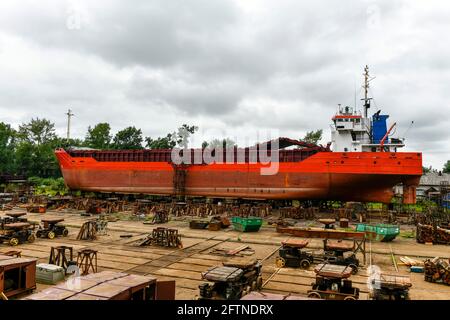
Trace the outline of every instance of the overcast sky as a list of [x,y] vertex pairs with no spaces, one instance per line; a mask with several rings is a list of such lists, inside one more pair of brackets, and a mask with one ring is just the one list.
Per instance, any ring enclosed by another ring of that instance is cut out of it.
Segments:
[[184,122],[201,127],[193,143],[198,145],[214,137],[230,137],[242,144],[256,140],[256,133],[277,135],[299,138],[309,130],[324,128],[324,144],[330,140],[329,124],[338,104],[354,106],[356,87],[358,109],[360,105],[363,66],[368,64],[372,75],[377,77],[371,82],[371,95],[375,98],[371,113],[380,109],[390,115],[390,123],[397,122],[397,135],[407,138],[405,151],[423,151],[425,164],[440,169],[450,157],[450,110],[448,93],[450,89],[450,1],[334,1],[272,0],[204,0],[80,1],[2,1],[0,5],[0,121],[12,123],[16,127],[34,117],[47,118],[55,122],[59,134],[65,135],[67,107],[74,111],[72,137],[83,137],[89,125],[109,121],[114,132],[131,125],[141,128],[145,136],[157,137],[173,131]]

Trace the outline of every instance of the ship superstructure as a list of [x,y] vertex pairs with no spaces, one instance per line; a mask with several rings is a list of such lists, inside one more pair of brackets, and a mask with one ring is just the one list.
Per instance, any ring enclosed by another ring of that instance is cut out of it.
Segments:
[[389,137],[389,135],[396,124],[395,122],[388,130],[387,123],[388,115],[381,114],[381,110],[378,111],[369,118],[368,113],[372,98],[368,97],[369,82],[370,80],[368,66],[365,66],[365,81],[363,86],[364,90],[364,97],[363,114],[351,107],[347,106],[343,107],[339,105],[338,111],[332,119],[333,123],[332,128],[332,150],[336,152],[397,152],[398,148],[404,147],[404,139]]

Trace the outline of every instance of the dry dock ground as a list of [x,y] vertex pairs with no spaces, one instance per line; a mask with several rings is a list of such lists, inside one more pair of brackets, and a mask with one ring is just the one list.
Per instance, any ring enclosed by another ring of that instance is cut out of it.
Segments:
[[[106,270],[123,271],[134,274],[151,275],[161,280],[176,280],[176,299],[195,299],[198,292],[198,285],[202,283],[201,272],[219,264],[228,258],[210,253],[215,248],[227,248],[232,249],[247,244],[256,252],[252,257],[263,260],[263,277],[264,285],[263,292],[306,295],[314,279],[312,268],[308,270],[285,268],[280,269],[275,266],[275,259],[281,242],[291,236],[277,233],[274,227],[264,224],[260,231],[255,233],[241,233],[230,228],[219,231],[197,230],[190,229],[186,220],[172,220],[165,224],[159,225],[178,229],[182,236],[183,249],[172,249],[148,246],[140,247],[133,245],[135,241],[150,233],[155,226],[144,224],[140,221],[119,220],[108,224],[108,234],[99,236],[95,241],[77,241],[76,237],[83,222],[93,217],[80,217],[80,211],[65,210],[59,212],[50,210],[45,214],[28,214],[28,220],[39,222],[42,217],[63,217],[70,233],[67,238],[38,239],[32,244],[24,243],[14,249],[22,251],[22,256],[39,258],[38,263],[48,263],[50,247],[59,245],[72,246],[75,252],[80,249],[87,248],[98,250],[98,271]],[[425,299],[450,300],[450,286],[425,282],[421,273],[409,273],[409,268],[401,264],[399,257],[406,256],[419,259],[432,258],[437,256],[450,258],[450,246],[417,244],[413,239],[398,236],[392,243],[373,242],[367,243],[367,264],[371,263],[380,267],[383,272],[410,276],[412,283],[410,294],[411,299]],[[351,277],[355,286],[361,289],[360,299],[368,299],[367,271],[364,265],[357,274]],[[309,249],[318,250],[322,247],[322,239],[311,239]],[[8,251],[12,249],[8,244],[0,244],[0,253]],[[398,264],[398,273],[393,265],[391,253],[395,257]],[[41,290],[47,286],[38,284],[37,291]],[[132,238],[121,238],[120,235],[132,235]],[[358,257],[362,263],[362,256],[358,253]],[[1,217],[7,212],[0,212]]]

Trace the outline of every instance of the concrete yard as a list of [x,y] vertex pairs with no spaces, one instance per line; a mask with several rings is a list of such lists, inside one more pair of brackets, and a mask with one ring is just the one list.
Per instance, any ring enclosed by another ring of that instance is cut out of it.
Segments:
[[[173,220],[157,226],[169,226],[177,229],[182,236],[183,249],[172,249],[148,246],[139,247],[132,244],[150,232],[156,225],[147,225],[140,221],[122,220],[108,223],[108,235],[100,235],[95,241],[81,241],[75,240],[80,227],[86,220],[94,218],[80,216],[81,211],[71,210],[62,211],[49,211],[45,214],[27,213],[28,220],[39,222],[42,217],[63,217],[69,230],[69,236],[65,238],[61,237],[53,239],[38,239],[32,244],[25,243],[13,248],[21,251],[23,256],[39,258],[38,263],[48,263],[50,247],[61,245],[72,246],[75,252],[80,249],[87,248],[98,250],[98,263],[99,271],[106,270],[122,271],[133,274],[152,275],[161,280],[176,280],[176,299],[195,299],[198,293],[198,285],[202,283],[201,272],[219,264],[228,258],[210,253],[213,248],[223,248],[232,249],[247,243],[255,252],[254,257],[263,261],[263,292],[306,295],[314,279],[313,269],[308,270],[285,268],[280,269],[275,266],[275,260],[281,241],[291,237],[286,234],[280,234],[275,231],[275,227],[264,224],[260,231],[255,233],[241,233],[230,228],[219,231],[197,230],[189,229],[188,220]],[[394,241],[389,243],[375,242],[368,242],[366,246],[368,252],[367,261],[379,267],[384,272],[397,274],[393,264],[391,254],[396,257],[399,275],[410,275],[412,283],[410,294],[411,299],[427,299],[450,300],[450,286],[425,282],[423,274],[409,272],[409,268],[401,264],[399,257],[406,256],[419,259],[433,258],[437,256],[449,259],[450,255],[450,247],[442,245],[426,245],[416,243],[415,239],[398,236]],[[368,299],[367,266],[362,266],[358,274],[351,277],[355,286],[361,289],[360,300]],[[312,239],[308,248],[318,251],[322,246],[322,239]],[[0,253],[8,251],[12,249],[8,244],[0,244]],[[37,292],[48,286],[38,284]],[[402,226],[402,230],[412,229],[412,226]],[[127,234],[133,237],[123,238],[119,236]],[[362,264],[362,254],[357,254]],[[7,212],[0,212],[1,217]],[[310,220],[304,224],[311,224]]]

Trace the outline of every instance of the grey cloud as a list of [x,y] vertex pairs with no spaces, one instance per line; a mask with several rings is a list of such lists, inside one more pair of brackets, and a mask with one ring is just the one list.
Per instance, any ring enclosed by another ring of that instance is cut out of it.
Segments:
[[[450,143],[447,91],[447,84],[450,79],[449,62],[450,47],[442,38],[450,29],[448,18],[450,5],[396,0],[304,3],[295,0],[261,1],[196,0],[192,1],[67,1],[45,1],[1,2],[0,10],[0,121],[12,121],[16,124],[37,116],[49,118],[56,123],[59,132],[64,134],[65,122],[64,113],[68,106],[74,110],[73,133],[80,137],[84,136],[87,126],[102,121],[109,121],[115,131],[129,125],[141,127],[146,135],[158,136],[174,130],[181,123],[191,123],[207,128],[233,129],[244,136],[260,129],[277,129],[281,134],[299,137],[309,130],[324,128],[324,140],[329,140],[329,123],[338,103],[353,106],[355,85],[359,107],[363,65],[368,64],[376,78],[370,85],[375,100],[371,113],[379,108],[391,115],[390,122],[397,121],[399,134],[404,133],[413,119],[415,123],[407,135],[408,150],[418,150],[434,156],[426,157],[438,168],[449,156],[443,151]],[[81,19],[79,29],[68,28],[67,23],[74,14]]]

